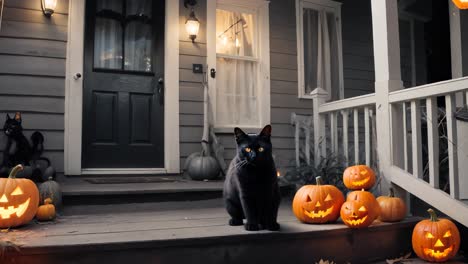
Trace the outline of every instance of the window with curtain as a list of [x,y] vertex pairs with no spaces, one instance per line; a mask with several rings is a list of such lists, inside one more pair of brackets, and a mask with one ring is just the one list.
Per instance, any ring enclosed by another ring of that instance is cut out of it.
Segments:
[[257,27],[254,14],[233,11],[220,9],[216,9],[216,64],[217,68],[216,83],[216,108],[215,123],[217,127],[249,126],[252,127],[260,126],[259,91],[261,85],[259,85],[259,61],[257,51],[257,40],[256,42]]
[[[308,1],[299,1],[300,15],[298,18],[298,24],[301,28],[298,32],[298,40],[300,44],[299,61],[300,64],[299,97],[306,98],[310,97],[311,92],[317,88],[321,88],[328,92],[328,100],[335,100],[342,99],[343,92],[341,48],[341,37],[340,12],[339,3],[330,0],[330,5],[324,6],[313,3],[313,0]],[[319,2],[324,4],[324,1]]]
[[96,3],[96,20],[94,44],[94,69],[119,70],[141,72],[152,72],[152,27],[151,29],[152,10],[151,0],[98,0]]

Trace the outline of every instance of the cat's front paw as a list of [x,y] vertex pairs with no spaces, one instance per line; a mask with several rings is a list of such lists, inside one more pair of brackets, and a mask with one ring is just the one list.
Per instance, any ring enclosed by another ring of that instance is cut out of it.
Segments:
[[266,225],[265,226],[266,229],[270,231],[276,231],[280,230],[280,223],[279,225],[276,221],[275,223],[270,223]]
[[229,220],[229,225],[232,226],[238,226],[243,225],[243,223],[242,219],[235,219],[233,218]]
[[256,231],[260,230],[259,226],[258,224],[246,223],[244,227],[245,227],[245,230],[250,231]]

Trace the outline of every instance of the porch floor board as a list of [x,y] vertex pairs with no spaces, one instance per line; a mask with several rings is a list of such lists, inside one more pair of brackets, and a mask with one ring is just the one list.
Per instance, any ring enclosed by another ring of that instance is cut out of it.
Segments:
[[[129,250],[180,248],[219,247],[224,247],[223,252],[229,251],[228,247],[241,247],[247,244],[253,243],[258,245],[276,242],[281,243],[298,243],[289,241],[317,239],[327,241],[335,239],[343,239],[348,243],[352,241],[351,237],[357,237],[369,235],[374,236],[379,232],[394,233],[394,230],[411,228],[420,219],[414,218],[409,218],[402,222],[392,224],[377,222],[367,229],[359,230],[352,230],[341,223],[321,225],[308,225],[299,223],[292,213],[290,200],[283,200],[279,214],[280,232],[261,231],[255,232],[248,232],[241,226],[232,227],[227,225],[229,218],[223,207],[222,199],[215,199],[192,202],[165,202],[155,203],[110,205],[106,206],[96,205],[73,206],[65,209],[62,215],[53,223],[37,223],[33,222],[26,226],[4,233],[1,240],[10,240],[21,247],[21,254],[33,258],[56,255],[77,254],[81,252],[100,252],[111,252]],[[314,243],[314,247],[319,249],[323,246]],[[376,241],[372,243],[389,243]],[[331,253],[323,252],[326,256]],[[218,263],[209,261],[205,263]],[[50,263],[56,263],[49,259]],[[20,263],[30,263],[26,261]]]

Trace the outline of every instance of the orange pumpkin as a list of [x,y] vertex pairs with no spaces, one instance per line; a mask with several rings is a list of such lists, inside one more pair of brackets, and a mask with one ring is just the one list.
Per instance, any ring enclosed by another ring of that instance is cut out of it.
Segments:
[[452,0],[455,5],[460,9],[468,9],[468,1],[464,0]]
[[353,200],[349,200],[344,203],[341,208],[340,215],[343,221],[348,227],[353,228],[364,228],[370,226],[376,217],[373,211],[373,204],[365,201]]
[[375,183],[376,179],[375,172],[369,167],[365,165],[354,165],[356,166],[351,166],[346,169],[343,174],[343,181],[346,187],[351,190],[370,189]]
[[52,203],[52,199],[48,198],[47,197],[44,201],[44,205],[39,206],[39,207],[36,214],[36,219],[40,221],[49,221],[55,219],[56,215],[56,212],[54,204]]
[[332,185],[322,185],[321,177],[320,176],[316,178],[317,185],[306,185],[300,188],[295,195],[293,201],[293,214],[302,222],[316,224],[332,222],[336,221],[338,219],[341,206],[344,201],[344,197],[339,189]]
[[363,190],[359,190],[361,191],[355,191],[348,193],[347,197],[347,201],[356,200],[362,201],[368,203],[370,203],[369,204],[373,210],[372,211],[376,216],[377,218],[380,214],[381,208],[374,195],[370,192]]
[[460,245],[460,235],[458,229],[454,223],[447,219],[439,219],[433,209],[429,209],[430,219],[426,219],[419,222],[414,228],[412,236],[412,243],[413,249],[418,256],[420,258],[430,262],[444,262],[455,256],[459,249]]
[[14,227],[26,224],[34,218],[39,204],[39,193],[37,187],[31,180],[25,179],[16,179],[16,174],[23,169],[23,165],[18,165],[12,169],[8,178],[0,178],[0,229]]
[[400,221],[405,218],[406,214],[406,210],[407,210],[405,202],[400,198],[394,196],[394,192],[393,188],[390,188],[390,192],[389,196],[381,196],[376,199],[380,206],[380,214],[379,219],[384,222],[395,222]]

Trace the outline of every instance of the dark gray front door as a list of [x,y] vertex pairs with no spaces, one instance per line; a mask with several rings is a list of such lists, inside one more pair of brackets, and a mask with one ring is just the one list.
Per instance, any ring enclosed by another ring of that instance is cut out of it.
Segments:
[[86,4],[85,47],[85,62],[83,101],[83,141],[82,168],[164,168],[164,86],[163,82],[164,68],[164,0],[88,0]]

